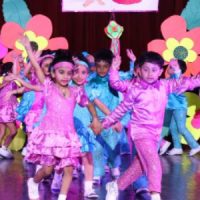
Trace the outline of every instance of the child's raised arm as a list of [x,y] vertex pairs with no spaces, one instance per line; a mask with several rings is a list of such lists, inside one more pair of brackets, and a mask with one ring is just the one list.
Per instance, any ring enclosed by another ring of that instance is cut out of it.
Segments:
[[35,56],[34,55],[31,47],[30,42],[27,37],[28,36],[24,36],[20,41],[25,48],[27,52],[32,65],[34,68],[37,76],[40,82],[43,83],[45,79],[45,76],[38,63],[36,60]]

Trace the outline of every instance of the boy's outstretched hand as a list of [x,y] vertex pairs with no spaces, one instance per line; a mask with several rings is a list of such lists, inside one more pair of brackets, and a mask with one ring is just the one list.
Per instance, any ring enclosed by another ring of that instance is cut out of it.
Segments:
[[101,133],[103,129],[101,122],[97,119],[94,118],[91,124],[90,123],[90,127],[95,134],[97,135]]

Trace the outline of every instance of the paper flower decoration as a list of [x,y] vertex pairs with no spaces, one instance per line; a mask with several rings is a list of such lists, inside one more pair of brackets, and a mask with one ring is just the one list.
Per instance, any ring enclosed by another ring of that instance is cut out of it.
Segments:
[[121,4],[132,4],[141,2],[143,0],[112,0],[115,2]]
[[196,113],[193,118],[191,122],[193,127],[198,128],[196,129],[200,129],[200,109],[196,111]]
[[[190,92],[186,92],[185,94],[187,98],[188,103],[188,107],[187,114],[188,116],[186,120],[186,126],[188,130],[192,133],[193,136],[197,141],[200,137],[200,104],[200,97],[196,94]],[[184,138],[182,137],[181,141],[183,144],[187,144]]]
[[17,55],[22,54],[26,58],[27,54],[23,46],[19,43],[19,39],[20,39],[22,35],[27,35],[32,44],[33,42],[38,49],[38,50],[51,49],[49,50],[64,49],[68,49],[68,43],[66,39],[67,38],[62,37],[50,38],[52,34],[53,29],[51,21],[49,18],[43,15],[35,15],[27,23],[25,28],[22,28],[19,24],[12,22],[8,22],[4,24],[1,30],[1,35],[0,35],[2,43],[8,48],[11,49],[11,50],[4,59],[4,62],[11,61],[12,61],[12,57],[13,53]]
[[7,54],[8,50],[0,41],[0,59],[5,58],[3,57]]
[[123,27],[118,24],[118,23],[113,20],[112,19],[104,30],[107,36],[112,39],[119,39],[122,34],[122,33],[124,29]]
[[175,15],[166,19],[161,25],[161,31],[164,38],[164,40],[158,39],[156,39],[148,43],[148,50],[157,52],[161,54],[166,62],[168,62],[173,58],[183,60],[187,63],[187,70],[185,74],[188,75],[194,75],[200,72],[200,56],[199,58],[200,50],[200,43],[199,39],[200,31],[200,27],[192,29],[193,30],[187,31],[187,29],[186,22],[183,17],[176,15]]

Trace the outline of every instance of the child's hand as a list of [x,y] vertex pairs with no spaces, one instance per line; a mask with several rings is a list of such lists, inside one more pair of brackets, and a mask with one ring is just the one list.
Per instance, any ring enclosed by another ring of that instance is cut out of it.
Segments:
[[27,36],[25,35],[23,35],[19,40],[20,43],[27,49],[31,49],[30,41],[29,40]]
[[94,132],[96,134],[100,134],[102,130],[102,125],[100,121],[99,122],[98,118],[93,118],[93,120],[91,124],[90,125],[90,126]]
[[91,124],[90,123],[90,127],[95,134],[97,135],[101,133],[103,129],[101,122],[97,119],[94,118]]
[[117,70],[121,69],[120,68],[121,62],[121,58],[118,54],[115,58],[114,56],[112,63],[111,68]]
[[115,123],[112,127],[116,132],[120,133],[122,131],[123,127],[124,126],[120,123],[122,122],[119,122]]
[[126,49],[126,53],[128,58],[132,61],[135,62],[136,58],[136,57],[133,52],[132,49]]

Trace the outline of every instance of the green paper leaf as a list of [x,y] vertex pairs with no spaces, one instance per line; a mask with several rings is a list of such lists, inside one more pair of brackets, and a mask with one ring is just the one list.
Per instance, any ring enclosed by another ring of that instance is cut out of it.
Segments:
[[14,22],[18,24],[24,28],[26,25],[26,24],[31,18],[32,17],[28,8],[24,0],[4,0],[2,5],[3,11],[4,20],[7,22]]

